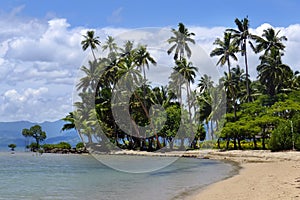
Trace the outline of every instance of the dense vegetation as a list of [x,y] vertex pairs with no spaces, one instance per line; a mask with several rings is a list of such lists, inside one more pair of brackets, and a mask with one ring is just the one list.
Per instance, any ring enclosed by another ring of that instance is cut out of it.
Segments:
[[[166,53],[173,55],[174,62],[173,71],[169,78],[169,84],[162,87],[155,87],[151,85],[146,76],[146,70],[156,65],[156,61],[150,54],[145,43],[135,46],[134,41],[127,41],[120,47],[110,35],[102,45],[95,35],[94,31],[88,31],[81,43],[83,50],[91,49],[94,58],[87,65],[80,68],[85,74],[77,85],[77,89],[81,100],[75,103],[76,109],[63,119],[67,122],[62,129],[65,130],[75,128],[87,146],[93,150],[107,151],[117,147],[129,149],[153,151],[161,149],[165,150],[208,147],[212,147],[228,149],[264,149],[279,150],[300,149],[300,77],[298,71],[294,72],[291,67],[281,62],[284,55],[286,37],[280,35],[280,31],[276,31],[272,28],[265,29],[261,36],[254,35],[249,32],[249,19],[235,20],[236,29],[226,29],[223,38],[217,38],[214,43],[215,49],[210,53],[211,57],[218,57],[217,65],[228,67],[224,75],[216,84],[207,74],[197,78],[197,69],[189,59],[193,53],[188,45],[195,44],[194,35],[180,22],[177,29],[171,29],[172,35],[168,41],[170,48]],[[260,62],[259,66],[249,66],[247,56],[249,49],[255,52]],[[97,58],[94,52],[101,46],[108,56]],[[231,63],[240,59],[244,59],[244,69]],[[255,67],[259,76],[250,78],[249,69]],[[198,85],[196,89],[192,91],[192,85]],[[117,108],[119,116],[113,113]],[[123,103],[129,101],[128,107]],[[140,127],[148,127],[146,130]]]

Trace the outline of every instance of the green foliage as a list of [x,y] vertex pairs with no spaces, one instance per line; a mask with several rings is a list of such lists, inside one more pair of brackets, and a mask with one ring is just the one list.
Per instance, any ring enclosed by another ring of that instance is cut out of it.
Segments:
[[[191,85],[197,78],[197,70],[188,59],[192,53],[187,43],[195,43],[193,36],[183,24],[179,23],[178,30],[172,29],[173,34],[167,41],[171,46],[167,53],[174,53],[175,66],[173,72],[170,76],[169,84],[165,88],[153,87],[146,77],[146,71],[151,65],[156,63],[146,48],[148,44],[140,44],[136,48],[133,41],[127,41],[123,47],[118,47],[111,35],[102,46],[103,50],[108,50],[108,56],[103,58],[96,58],[94,52],[101,43],[92,31],[87,31],[81,44],[84,50],[90,47],[94,57],[94,61],[89,61],[89,66],[80,68],[87,75],[81,79],[77,86],[82,102],[74,103],[77,109],[64,118],[67,123],[62,130],[76,128],[82,140],[88,140],[86,144],[92,146],[101,146],[105,149],[111,149],[110,145],[116,145],[122,148],[133,149],[153,150],[169,145],[171,150],[176,144],[181,146],[188,141],[191,148],[207,148],[218,147],[226,149],[261,149],[284,150],[293,148],[293,143],[298,149],[298,135],[300,135],[300,106],[299,76],[297,72],[293,73],[290,67],[282,63],[285,37],[271,29],[264,30],[262,37],[250,34],[248,17],[241,20],[235,19],[236,29],[226,29],[223,38],[217,38],[213,44],[217,46],[209,55],[219,57],[217,65],[223,66],[227,64],[228,70],[216,85],[208,75],[201,77],[198,87],[195,91],[190,91]],[[249,81],[246,44],[251,37],[250,44],[255,53],[264,52],[258,59],[260,63],[258,67],[258,80]],[[132,89],[132,84],[123,83],[124,79],[134,83],[139,83],[132,94],[122,93],[122,95],[129,95],[128,108],[122,104],[114,103],[113,98],[118,99],[114,90],[126,91]],[[118,122],[123,120],[114,118],[112,107],[121,110],[127,110],[130,117],[122,128]],[[245,74],[243,67],[232,67],[231,60],[238,60],[237,53],[241,53],[245,60]],[[219,141],[205,141],[206,134],[203,123],[211,130],[211,134],[220,137]],[[151,127],[144,133],[136,126]],[[287,125],[292,121],[294,131],[288,130]],[[26,130],[22,133],[26,137],[34,137]],[[43,138],[36,138],[37,147]],[[75,148],[84,148],[82,142]],[[156,107],[152,105],[161,105],[162,109]],[[130,130],[127,134],[123,129]],[[43,147],[54,148],[50,145]],[[162,140],[163,146],[159,145]],[[187,99],[187,103],[182,101]]]
[[84,143],[82,142],[80,142],[76,144],[76,148],[77,150],[85,148]]
[[71,149],[71,145],[69,143],[65,142],[59,142],[61,143],[57,144],[57,147],[63,149]]
[[31,137],[35,139],[36,141],[36,147],[34,148],[29,148],[33,150],[41,148],[40,147],[40,142],[45,140],[46,138],[47,137],[45,132],[43,131],[42,130],[41,126],[37,125],[35,125],[30,128],[31,129],[26,129],[26,128],[22,130],[22,135],[25,137]]
[[61,142],[57,144],[46,144],[42,145],[42,148],[46,151],[52,150],[53,149],[69,149],[67,150],[71,149],[71,145],[69,143],[63,142]]
[[283,122],[281,122],[278,126],[272,133],[269,143],[270,149],[273,151],[288,150],[292,149],[293,145],[293,139],[291,131],[291,124],[287,121]]
[[8,146],[13,152],[16,147],[16,144],[12,144],[14,143],[8,145]]
[[30,151],[34,151],[34,152],[38,150],[38,146],[37,143],[33,142],[29,145],[27,146],[26,147],[26,148],[32,150]]

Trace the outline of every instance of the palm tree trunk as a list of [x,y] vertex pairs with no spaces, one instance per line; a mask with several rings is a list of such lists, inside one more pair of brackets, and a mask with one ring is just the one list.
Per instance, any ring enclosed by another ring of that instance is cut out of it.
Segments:
[[95,54],[93,50],[93,48],[91,48],[92,53],[95,61],[97,60]]
[[250,95],[249,80],[249,75],[248,68],[247,55],[246,44],[246,40],[244,40],[244,46],[245,44],[244,48],[245,52],[244,53],[245,62],[246,74],[246,83],[247,97],[247,101],[250,102],[251,98],[250,100]]
[[228,58],[227,62],[228,66],[228,70],[230,85],[231,83],[231,70],[229,58]]
[[194,137],[194,133],[193,129],[192,118],[191,108],[190,101],[190,86],[188,81],[186,85],[187,91],[187,98],[188,104],[189,120],[192,137]]

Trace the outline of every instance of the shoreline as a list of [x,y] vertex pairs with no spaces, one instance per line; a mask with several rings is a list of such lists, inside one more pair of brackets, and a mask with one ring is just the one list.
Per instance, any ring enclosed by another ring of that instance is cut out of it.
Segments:
[[280,199],[281,200],[300,199],[300,152],[289,151],[285,152],[274,152],[258,150],[258,151],[250,150],[252,151],[243,151],[235,150],[237,151],[219,152],[211,152],[207,155],[209,159],[224,161],[232,161],[236,163],[240,166],[239,172],[235,175],[201,188],[183,197],[184,200],[198,200],[202,199],[217,200],[248,200],[249,198],[253,199],[266,200]]
[[216,200],[248,200],[249,198],[263,200],[272,200],[276,199],[281,200],[300,200],[300,152],[293,151],[277,152],[272,152],[268,150],[235,150],[222,152],[218,150],[211,150],[200,150],[176,152],[156,153],[127,151],[115,152],[112,154],[121,155],[162,156],[190,157],[195,158],[217,160],[223,162],[230,162],[237,168],[232,170],[236,172],[221,180],[203,187],[188,190],[172,198],[172,200],[182,199],[185,200],[199,200],[203,199]]
[[250,199],[269,200],[277,199],[284,200],[288,200],[292,199],[296,200],[300,200],[300,152],[291,151],[281,152],[271,152],[268,150],[235,150],[222,152],[218,150],[207,150],[180,151],[176,152],[144,152],[125,150],[112,152],[108,155],[125,155],[140,156],[181,157],[187,157],[199,159],[208,159],[232,163],[233,167],[233,173],[217,182],[196,188],[189,189],[173,197],[172,200],[180,199],[189,200],[198,200],[202,199],[217,200],[246,200]]

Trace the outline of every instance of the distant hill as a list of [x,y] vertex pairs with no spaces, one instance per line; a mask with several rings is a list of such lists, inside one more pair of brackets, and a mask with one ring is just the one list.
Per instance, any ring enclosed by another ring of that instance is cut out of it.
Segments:
[[6,147],[7,149],[7,145],[11,143],[15,143],[18,149],[18,147],[24,147],[26,142],[25,138],[22,135],[22,130],[25,128],[29,128],[37,124],[41,126],[43,131],[45,131],[47,135],[47,139],[43,142],[48,143],[58,143],[62,141],[67,142],[74,146],[79,142],[80,142],[80,138],[75,130],[65,131],[62,132],[61,129],[63,126],[65,122],[61,120],[60,120],[52,122],[34,123],[26,121],[6,122],[0,122],[0,148],[2,149]]

